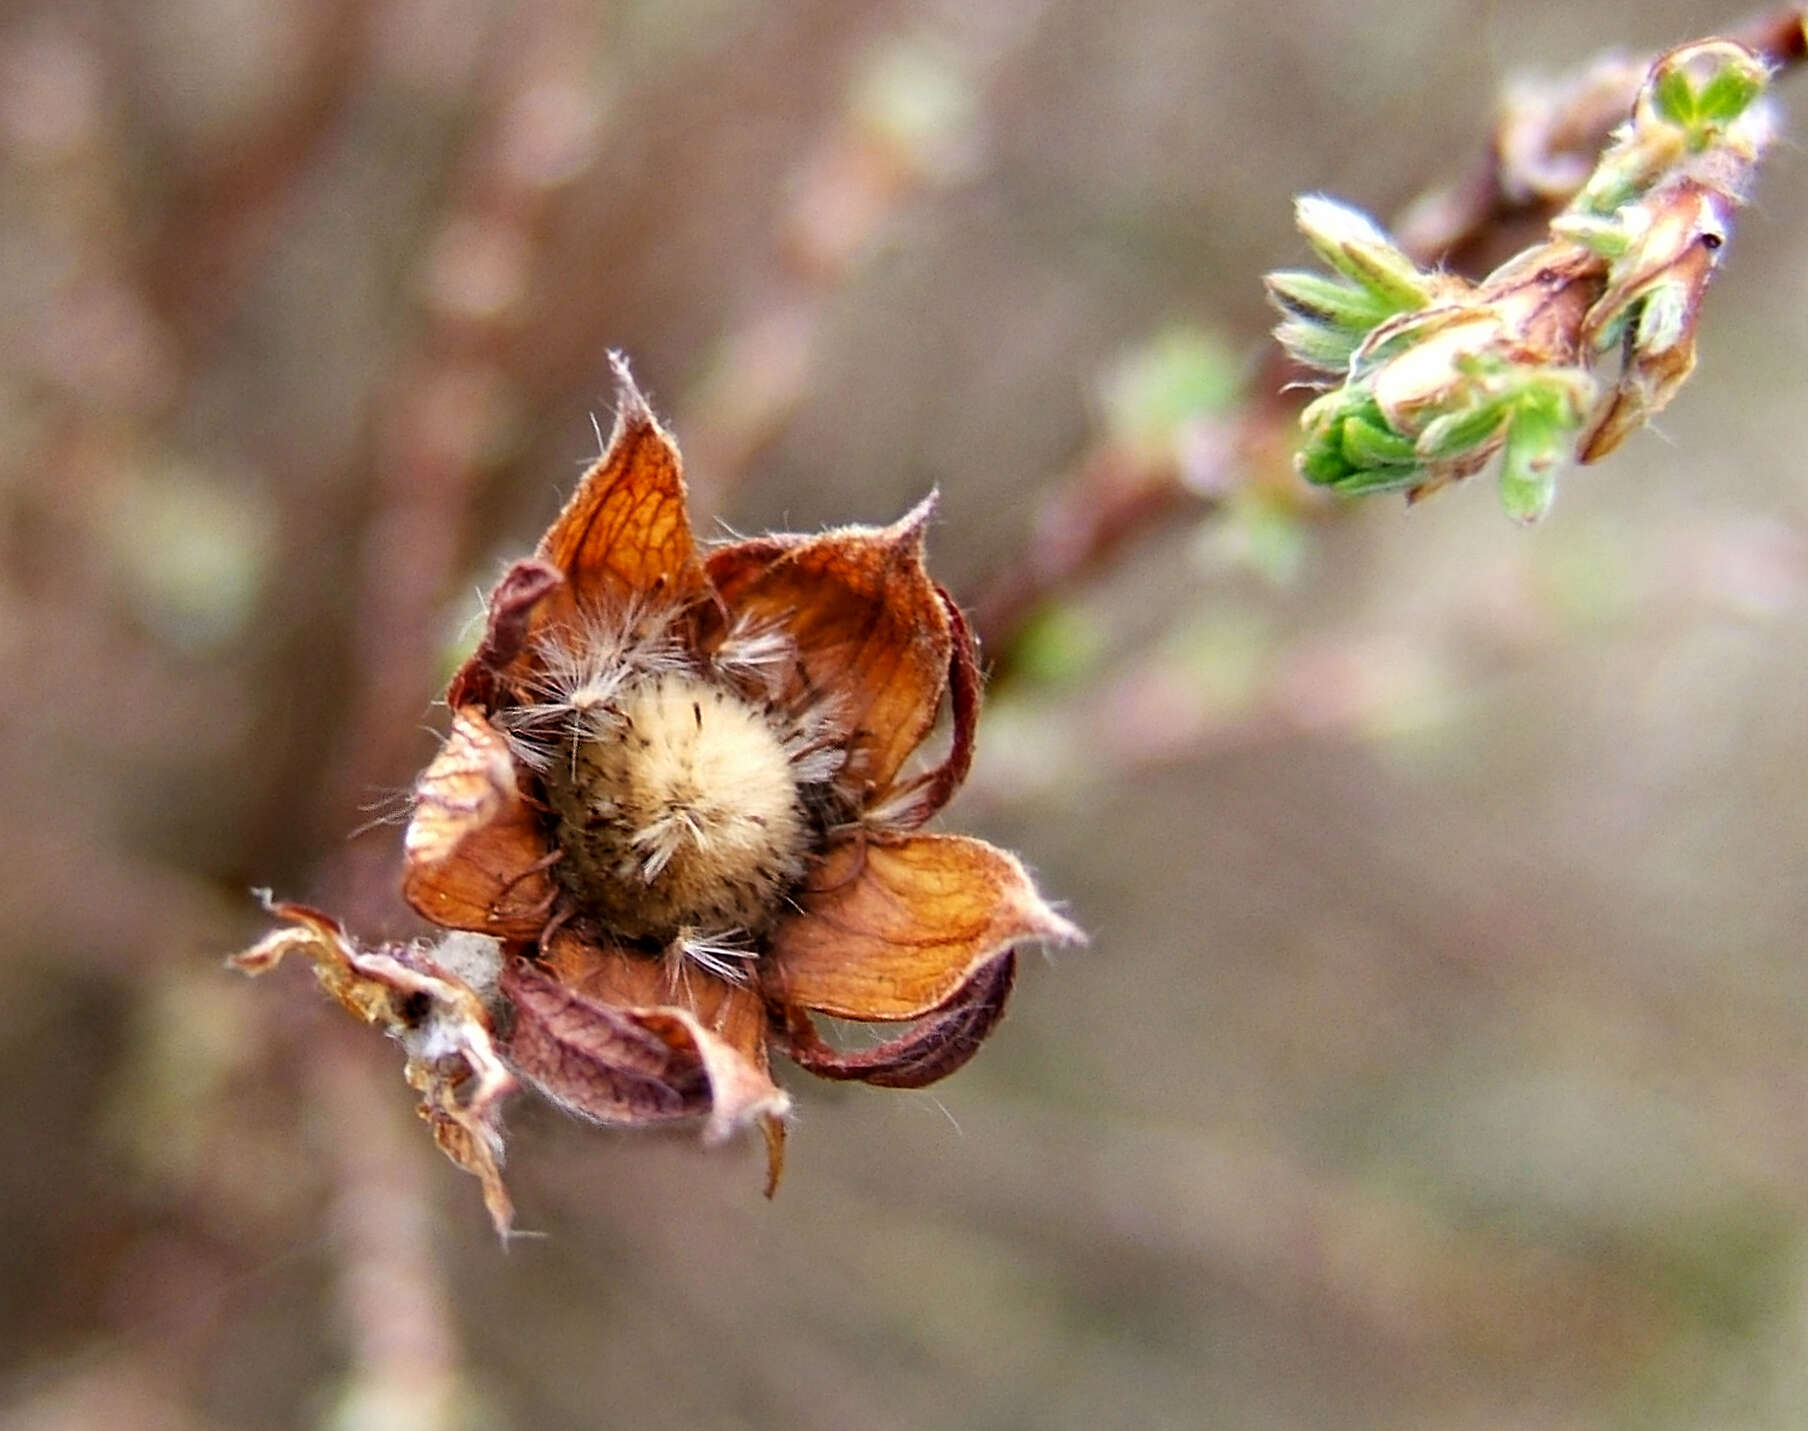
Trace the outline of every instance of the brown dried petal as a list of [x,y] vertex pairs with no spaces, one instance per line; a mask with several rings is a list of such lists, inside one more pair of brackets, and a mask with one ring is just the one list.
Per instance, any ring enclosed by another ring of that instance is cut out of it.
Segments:
[[669,434],[658,423],[619,354],[612,354],[619,410],[606,452],[585,474],[573,496],[541,540],[536,556],[565,573],[567,585],[547,599],[543,612],[548,620],[571,622],[579,609],[595,612],[622,612],[641,602],[683,604],[707,592],[703,566],[694,548],[678,449]]
[[[513,958],[503,972],[502,992],[515,1006],[515,1022],[504,1048],[513,1066],[542,1092],[570,1110],[608,1124],[649,1124],[690,1117],[706,1117],[705,1141],[718,1143],[749,1124],[759,1123],[767,1139],[770,1193],[782,1163],[782,1122],[790,1102],[768,1075],[762,1003],[755,991],[728,985],[692,969],[681,971],[679,989],[659,992],[666,979],[663,963],[644,956],[587,945],[561,931],[547,961]],[[687,983],[700,1000],[697,1008],[676,1001]]]
[[1001,1019],[1014,984],[1016,964],[1015,951],[1009,950],[981,967],[944,1006],[903,1035],[857,1053],[841,1053],[822,1041],[807,1013],[794,1008],[787,1013],[788,1055],[806,1070],[828,1079],[860,1081],[877,1086],[905,1089],[926,1087],[963,1067]]
[[916,778],[879,808],[867,810],[868,820],[902,829],[914,829],[942,809],[964,781],[971,767],[983,685],[976,642],[966,617],[946,591],[938,586],[936,590],[949,622],[951,642],[948,682],[951,730],[948,750],[941,763]]
[[832,849],[797,900],[799,908],[773,930],[765,972],[767,993],[777,1003],[869,1022],[916,1019],[944,1004],[982,968],[1018,941],[1034,938],[1079,942],[1083,934],[1042,900],[1016,858],[979,840],[960,836],[920,834],[888,840],[872,837],[846,839]]
[[418,1111],[446,1155],[480,1181],[485,1205],[499,1234],[508,1235],[513,1208],[501,1178],[503,1147],[499,1118],[499,1101],[517,1085],[493,1047],[489,1012],[470,985],[435,961],[433,951],[403,944],[361,951],[332,918],[299,904],[270,903],[271,912],[296,926],[278,929],[229,961],[247,974],[264,974],[292,952],[312,959],[317,980],[355,1016],[377,1026],[401,1043],[406,1053],[405,1079],[422,1098]]
[[522,796],[508,744],[475,707],[457,710],[446,742],[417,782],[414,812],[405,835],[404,897],[423,917],[439,925],[518,940],[537,938],[547,919],[555,892],[545,867],[548,848],[537,814]]
[[455,708],[474,704],[487,711],[496,709],[502,698],[501,685],[512,676],[520,680],[534,659],[531,653],[531,636],[540,623],[547,598],[564,584],[564,575],[556,568],[537,560],[517,561],[504,575],[489,597],[485,634],[478,648],[454,676],[447,693],[447,703]]
[[562,984],[530,959],[512,958],[503,972],[501,991],[514,1007],[515,1020],[504,1046],[510,1061],[535,1087],[569,1109],[604,1123],[639,1124],[706,1114],[711,1103],[707,1077],[695,1049],[652,1032],[625,1011],[591,999]]
[[538,965],[560,983],[596,1002],[624,1008],[684,1007],[763,1071],[766,1067],[764,1042],[765,1023],[762,1002],[749,990],[711,975],[692,964],[670,964],[660,959],[597,944],[568,928],[555,933]]
[[799,664],[783,697],[800,705],[826,699],[830,716],[854,731],[846,775],[858,794],[882,801],[903,764],[933,726],[946,682],[953,640],[946,608],[923,563],[923,536],[935,503],[931,496],[890,528],[850,527],[789,543],[762,539],[721,548],[710,556],[708,570],[730,615],[756,626],[786,631],[796,642]]

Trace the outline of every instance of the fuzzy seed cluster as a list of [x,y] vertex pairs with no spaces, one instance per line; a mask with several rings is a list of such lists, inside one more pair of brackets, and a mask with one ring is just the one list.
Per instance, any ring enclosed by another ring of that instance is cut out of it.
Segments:
[[616,937],[676,949],[712,971],[732,975],[780,910],[822,840],[832,784],[844,758],[831,721],[819,710],[791,711],[776,696],[795,656],[789,640],[770,632],[734,634],[706,659],[659,635],[670,623],[642,619],[625,631],[586,631],[544,646],[542,687],[533,700],[507,713],[506,725],[517,752],[540,773],[560,860],[553,868],[577,915],[590,918]]

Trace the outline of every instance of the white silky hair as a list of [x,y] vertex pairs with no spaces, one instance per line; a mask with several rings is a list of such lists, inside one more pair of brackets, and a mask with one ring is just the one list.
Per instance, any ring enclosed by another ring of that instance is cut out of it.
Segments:
[[534,648],[540,664],[527,681],[524,702],[497,712],[496,721],[515,754],[531,768],[544,774],[560,751],[568,751],[579,739],[606,737],[618,724],[612,709],[625,687],[649,675],[685,669],[690,660],[672,630],[676,610],[658,611],[638,602],[609,617],[585,615],[575,629],[560,629],[541,635]]
[[675,942],[676,949],[686,961],[729,983],[747,986],[752,980],[751,967],[760,954],[752,936],[740,928],[714,931],[690,930],[682,931]]
[[[693,659],[673,632],[677,609],[658,610],[637,604],[609,619],[587,616],[575,630],[558,630],[541,637],[536,648],[541,663],[528,681],[525,701],[497,712],[495,720],[516,755],[535,772],[544,773],[561,750],[568,754],[579,739],[605,739],[622,728],[616,708],[624,689],[646,678],[693,668]],[[741,616],[707,663],[736,691],[759,696],[800,786],[825,785],[835,778],[846,764],[847,723],[837,715],[837,702],[823,695],[798,711],[782,711],[776,702],[797,655],[793,638],[778,625]]]

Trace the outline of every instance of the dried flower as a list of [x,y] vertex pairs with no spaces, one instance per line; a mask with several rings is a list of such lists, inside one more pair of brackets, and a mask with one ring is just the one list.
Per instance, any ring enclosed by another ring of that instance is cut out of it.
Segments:
[[[969,769],[979,700],[978,659],[964,618],[922,565],[929,500],[892,526],[761,537],[700,549],[690,530],[678,453],[617,358],[619,413],[610,443],[530,558],[510,567],[492,593],[482,641],[448,686],[452,730],[417,785],[405,845],[404,896],[424,918],[491,949],[487,1031],[516,1075],[566,1108],[603,1123],[641,1125],[702,1118],[708,1141],[757,1125],[768,1143],[768,1193],[779,1179],[788,1099],[768,1071],[772,1048],[825,1077],[918,1088],[960,1068],[1000,1018],[1014,978],[1014,945],[1028,939],[1079,940],[1079,930],[1044,902],[1015,858],[977,839],[917,831],[949,799]],[[817,1035],[815,1015],[914,1025],[900,1036],[858,1053],[840,1053]],[[947,702],[949,749],[927,770],[911,767]],[[482,1062],[469,1036],[449,1053],[453,1086]],[[443,985],[461,981],[431,949],[414,952]],[[384,1003],[381,1020],[408,1043],[405,1014]]]
[[[1668,402],[1693,368],[1700,304],[1757,164],[1775,129],[1764,62],[1734,41],[1712,40],[1680,47],[1659,58],[1645,75],[1628,119],[1548,235],[1474,285],[1448,273],[1421,271],[1378,227],[1355,211],[1318,196],[1299,201],[1299,226],[1336,276],[1293,271],[1268,276],[1269,292],[1285,316],[1276,336],[1299,363],[1338,376],[1338,384],[1305,408],[1299,470],[1310,481],[1348,493],[1401,489],[1415,499],[1499,461],[1500,493],[1508,514],[1532,522],[1547,510],[1562,463],[1597,461]],[[1596,370],[1612,358],[1620,370],[1604,383]]]

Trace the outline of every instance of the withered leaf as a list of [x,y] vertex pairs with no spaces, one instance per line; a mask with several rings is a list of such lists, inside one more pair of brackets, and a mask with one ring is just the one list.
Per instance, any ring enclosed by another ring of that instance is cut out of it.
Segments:
[[978,1050],[1002,1017],[1015,981],[1016,957],[1011,949],[977,970],[945,1005],[904,1034],[868,1049],[846,1054],[823,1043],[808,1015],[793,1008],[787,1018],[787,1054],[802,1067],[828,1079],[861,1081],[872,1085],[902,1089],[923,1088],[959,1070]]
[[923,834],[886,838],[868,834],[836,844],[796,899],[798,910],[779,923],[772,935],[766,987],[778,1000],[818,1012],[867,1021],[897,1021],[918,1018],[948,1001],[978,970],[1016,942],[1033,938],[1079,943],[1081,931],[1042,900],[1018,860],[979,840],[959,836]]
[[499,1119],[501,1099],[517,1085],[494,1047],[490,1015],[475,989],[435,959],[433,950],[416,945],[390,945],[362,951],[332,918],[301,904],[266,901],[271,914],[290,922],[229,961],[247,974],[264,974],[292,953],[308,958],[321,985],[355,1016],[382,1029],[401,1044],[406,1054],[405,1080],[422,1097],[418,1109],[441,1149],[457,1164],[479,1179],[485,1204],[497,1232],[506,1238],[512,1223],[512,1205],[501,1177],[503,1143]]

